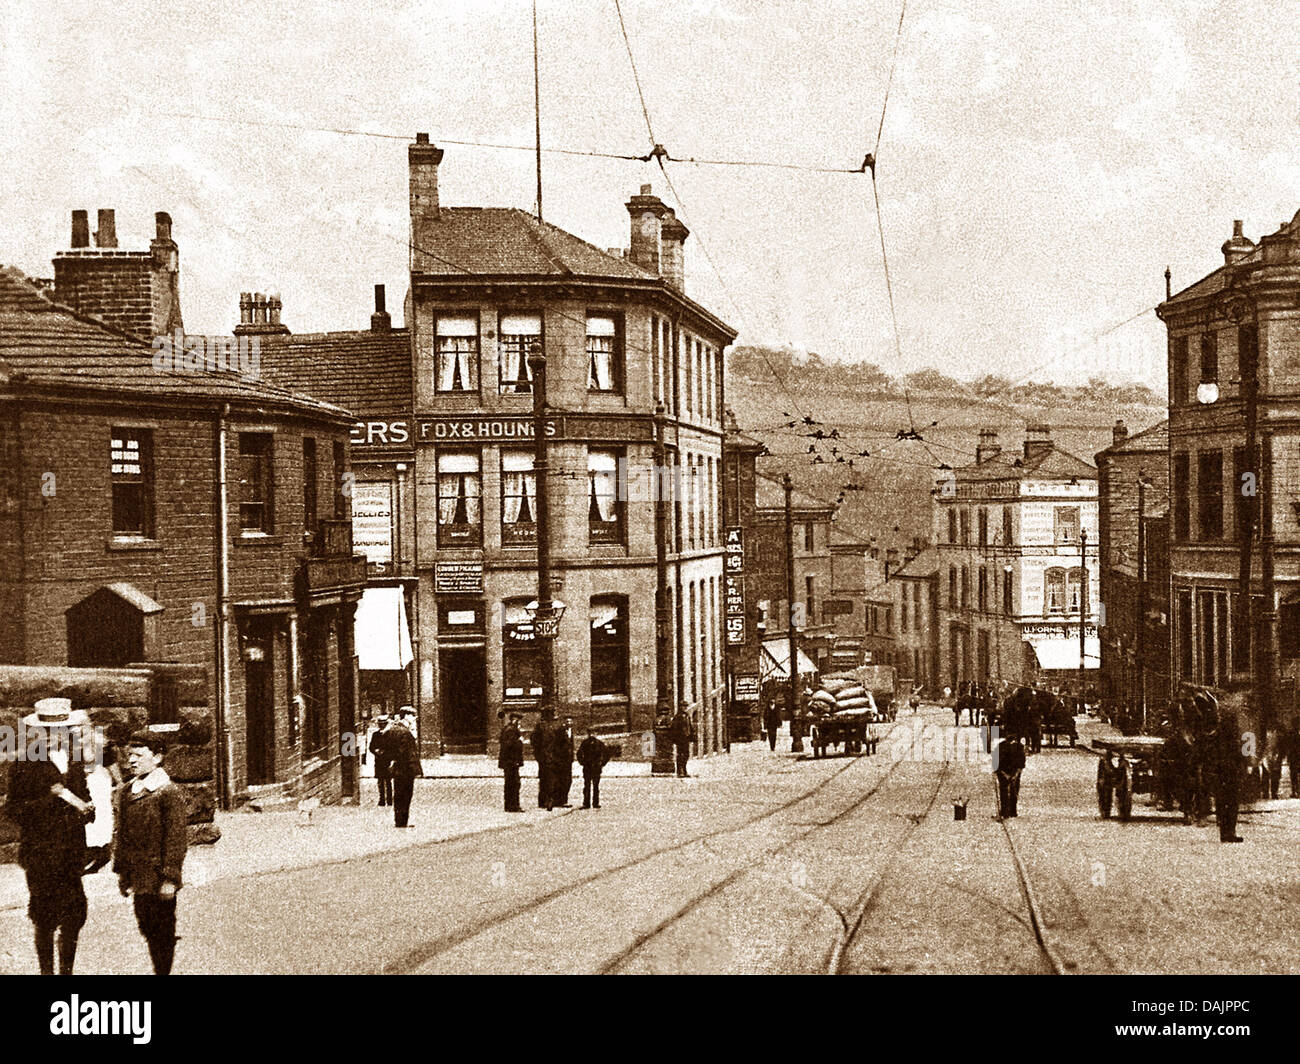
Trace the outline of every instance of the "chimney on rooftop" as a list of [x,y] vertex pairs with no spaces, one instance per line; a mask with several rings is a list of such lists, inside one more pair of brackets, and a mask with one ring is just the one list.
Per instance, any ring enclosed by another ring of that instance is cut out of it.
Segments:
[[689,230],[676,216],[672,209],[666,208],[660,229],[660,272],[665,281],[680,292],[684,293],[684,243],[689,235]]
[[660,199],[653,194],[651,184],[643,184],[639,195],[632,196],[626,205],[631,223],[629,258],[638,265],[656,275],[661,275],[661,256],[662,220],[669,211]]
[[1052,440],[1050,427],[1044,424],[1027,425],[1024,446],[1024,458],[1029,460],[1051,451],[1054,446]]
[[985,428],[979,432],[979,441],[976,451],[976,465],[981,464],[998,456],[1001,452],[997,431],[993,428]]
[[243,292],[240,296],[240,322],[233,331],[236,336],[255,335],[288,335],[291,331],[281,321],[282,302],[278,293],[265,294],[260,292],[251,293]]
[[1233,236],[1221,246],[1226,264],[1233,265],[1248,256],[1255,248],[1255,244],[1243,235],[1243,222],[1239,220],[1233,220]]
[[1117,445],[1126,440],[1129,434],[1126,424],[1122,419],[1118,419],[1112,429],[1112,446]]
[[98,212],[98,228],[95,233],[95,239],[96,247],[103,249],[114,249],[118,247],[115,226],[115,213],[113,209],[106,209],[100,208]]
[[71,246],[75,250],[89,247],[90,239],[89,231],[88,214],[87,210],[72,210],[72,219]]
[[427,270],[435,261],[427,250],[433,241],[432,225],[439,220],[438,169],[445,151],[430,143],[428,133],[417,133],[415,142],[408,146],[411,261],[412,270],[419,273]]
[[385,308],[385,286],[381,284],[374,284],[374,291],[375,309],[371,316],[371,330],[375,332],[387,332],[392,330],[391,317]]

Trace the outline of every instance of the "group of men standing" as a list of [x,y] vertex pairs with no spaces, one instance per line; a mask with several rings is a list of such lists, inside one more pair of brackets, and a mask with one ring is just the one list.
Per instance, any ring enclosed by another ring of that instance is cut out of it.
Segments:
[[[533,755],[538,765],[538,806],[547,810],[569,807],[569,793],[572,786],[572,767],[575,757],[572,718],[566,717],[562,723],[556,720],[552,709],[544,709],[530,737]],[[506,812],[521,812],[520,795],[520,772],[525,759],[519,713],[510,713],[500,734],[498,765],[505,774],[504,808]],[[600,780],[603,769],[613,752],[590,731],[575,753],[584,773],[583,808],[600,808]]]
[[414,790],[414,780],[424,775],[418,745],[414,732],[415,712],[413,707],[404,706],[392,718],[380,717],[377,722],[379,728],[371,737],[368,749],[374,760],[374,769],[379,792],[379,806],[392,805],[395,827],[410,828],[409,813]]
[[1234,843],[1243,841],[1236,831],[1242,780],[1248,761],[1242,751],[1246,743],[1236,706],[1228,702],[1221,704],[1207,689],[1187,690],[1170,705],[1159,728],[1165,738],[1156,775],[1158,803],[1166,809],[1181,808],[1185,823],[1198,824],[1208,815],[1211,793],[1221,842]]

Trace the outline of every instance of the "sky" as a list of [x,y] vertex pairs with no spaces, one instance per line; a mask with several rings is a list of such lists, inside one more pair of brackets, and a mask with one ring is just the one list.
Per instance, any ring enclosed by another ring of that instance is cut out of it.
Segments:
[[[740,331],[739,342],[787,345],[831,359],[874,361],[897,376],[928,365],[966,380],[986,373],[1075,384],[1095,375],[1164,387],[1164,330],[1150,310],[1163,296],[1166,265],[1176,292],[1222,263],[1220,248],[1238,218],[1251,238],[1274,231],[1300,209],[1300,97],[1295,93],[1300,24],[1282,3],[1193,0],[911,0],[900,26],[899,0],[621,0],[654,137],[674,156],[854,169],[876,152],[880,216],[866,174],[667,163],[667,176],[651,163],[547,153],[542,167],[545,218],[602,248],[628,246],[627,198],[648,182],[693,230],[686,251],[687,292]],[[194,332],[227,332],[238,320],[238,292],[278,290],[293,332],[367,328],[373,283],[385,283],[396,320],[407,285],[408,206],[406,144],[421,130],[446,148],[439,188],[444,205],[535,206],[532,153],[450,144],[468,140],[530,147],[534,138],[530,0],[198,2],[7,0],[0,38],[0,179],[6,189],[0,262],[49,277],[51,255],[69,246],[71,210],[114,207],[121,248],[145,249],[158,209],[173,215],[186,328]],[[652,144],[612,0],[538,0],[542,146],[639,156]],[[894,337],[878,224],[883,231],[899,329]],[[897,62],[876,145],[896,40]],[[338,135],[332,128],[390,135]]]

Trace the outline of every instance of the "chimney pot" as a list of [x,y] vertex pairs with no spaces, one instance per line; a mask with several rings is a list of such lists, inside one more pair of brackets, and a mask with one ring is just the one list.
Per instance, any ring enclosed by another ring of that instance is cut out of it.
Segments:
[[240,295],[240,318],[241,324],[252,324],[252,294],[248,292],[242,292]]
[[371,330],[375,332],[386,332],[391,330],[391,318],[386,309],[385,286],[377,283],[374,287],[375,310],[371,317]]
[[1117,420],[1112,430],[1113,445],[1117,445],[1127,438],[1129,433],[1126,425],[1122,418]]
[[72,219],[71,248],[76,249],[89,247],[90,240],[88,214],[87,210],[72,210]]
[[1233,220],[1233,236],[1221,246],[1226,264],[1231,265],[1239,262],[1250,254],[1255,248],[1255,244],[1243,235],[1243,224],[1241,220]]
[[1050,427],[1044,424],[1027,425],[1024,446],[1024,456],[1026,460],[1031,459],[1052,450],[1053,446]]
[[652,195],[652,185],[648,183],[641,185],[640,194],[644,196],[648,196]]
[[993,458],[1000,454],[1001,450],[996,429],[992,428],[983,428],[979,434],[979,441],[976,451],[976,464],[980,464]]
[[172,220],[170,216],[167,212],[155,212],[156,239],[160,241],[170,241],[172,238]]
[[426,132],[418,132],[416,135],[416,144],[429,144],[429,134]]
[[117,241],[115,229],[115,213],[113,209],[106,209],[100,208],[98,212],[98,228],[95,234],[96,247],[108,249],[117,248]]
[[386,310],[385,303],[385,286],[382,284],[375,284],[374,289],[375,311],[381,313]]

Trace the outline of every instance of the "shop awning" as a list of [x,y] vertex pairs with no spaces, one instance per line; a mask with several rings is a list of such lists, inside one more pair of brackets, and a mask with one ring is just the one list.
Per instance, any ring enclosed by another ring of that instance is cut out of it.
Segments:
[[355,638],[360,670],[390,671],[403,669],[414,659],[405,606],[404,593],[400,587],[366,588],[355,612]]
[[[761,680],[789,679],[789,648],[787,639],[775,639],[763,642],[760,666]],[[801,650],[797,650],[797,666],[799,675],[811,675],[817,671],[816,666]]]
[[[1078,670],[1080,666],[1080,644],[1077,638],[1062,637],[1047,639],[1032,643],[1039,668],[1046,670]],[[1085,638],[1084,651],[1084,667],[1090,669],[1098,669],[1100,665],[1100,638]]]

